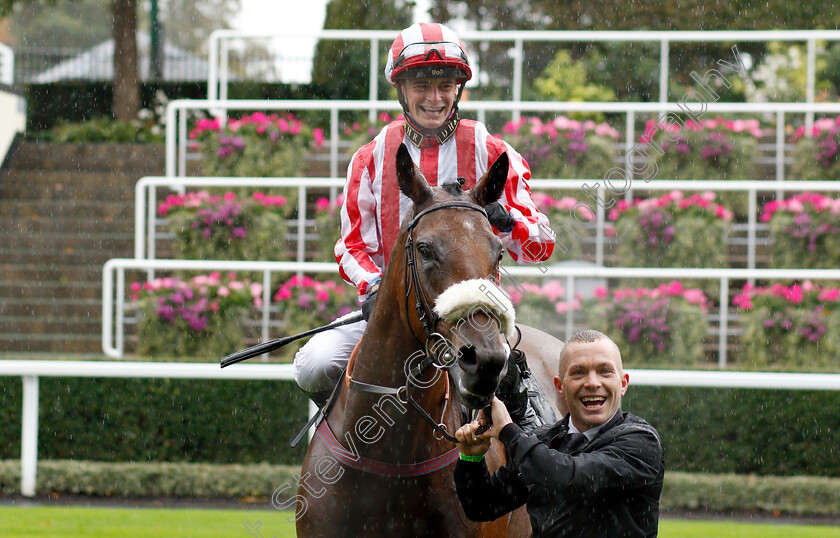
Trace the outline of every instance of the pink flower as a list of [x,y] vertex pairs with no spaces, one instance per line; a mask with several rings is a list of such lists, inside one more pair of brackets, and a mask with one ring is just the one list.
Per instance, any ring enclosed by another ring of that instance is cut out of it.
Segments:
[[324,134],[323,129],[319,128],[314,128],[313,131],[313,136],[316,147],[322,147],[325,141],[325,137]]
[[217,294],[220,296],[225,297],[230,295],[230,290],[228,287],[224,286],[220,286],[217,291]]
[[593,293],[595,297],[601,300],[605,300],[608,296],[608,292],[606,288],[602,286],[598,286],[600,287],[596,287]]

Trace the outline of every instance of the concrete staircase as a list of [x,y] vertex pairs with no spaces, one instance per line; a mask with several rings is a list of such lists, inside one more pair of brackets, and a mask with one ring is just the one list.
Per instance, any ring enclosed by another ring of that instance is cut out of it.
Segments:
[[134,184],[145,175],[162,175],[164,171],[163,146],[121,144],[79,144],[15,143],[0,173],[0,353],[101,353],[101,297],[102,265],[110,258],[133,256],[133,223]]

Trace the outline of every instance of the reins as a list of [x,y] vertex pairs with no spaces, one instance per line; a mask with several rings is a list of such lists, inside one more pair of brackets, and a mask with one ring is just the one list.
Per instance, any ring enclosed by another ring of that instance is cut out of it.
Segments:
[[[446,339],[436,331],[440,318],[435,312],[422,285],[416,261],[416,247],[414,237],[414,231],[423,216],[438,210],[452,208],[478,211],[487,216],[484,208],[474,203],[462,201],[448,201],[433,205],[421,211],[411,219],[407,227],[406,251],[405,290],[404,305],[407,323],[412,334],[419,343],[425,346],[426,356],[409,374],[405,385],[396,388],[364,383],[353,379],[348,372],[349,386],[354,389],[370,393],[395,396],[403,403],[411,406],[434,430],[436,439],[445,439],[456,444],[456,438],[448,432],[443,420],[449,401],[449,375],[446,376],[445,402],[440,421],[435,421],[407,391],[412,379],[417,379],[427,371],[430,366],[445,370],[452,366],[452,354],[446,351],[443,358],[439,358],[432,347],[437,338]],[[419,338],[412,327],[408,307],[412,289],[414,294],[416,312],[425,332],[425,341]]]

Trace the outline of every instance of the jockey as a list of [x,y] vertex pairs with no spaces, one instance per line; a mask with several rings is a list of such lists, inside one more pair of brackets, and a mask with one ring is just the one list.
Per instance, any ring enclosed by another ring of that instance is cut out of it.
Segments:
[[[451,29],[436,23],[417,23],[402,31],[391,46],[385,69],[386,80],[395,86],[405,118],[386,125],[374,139],[354,153],[348,168],[341,218],[341,236],[335,246],[334,252],[342,277],[357,288],[365,319],[369,318],[383,272],[395,243],[401,223],[413,203],[400,192],[396,176],[395,150],[403,143],[431,186],[452,182],[464,177],[464,189],[472,188],[499,156],[506,152],[511,163],[502,199],[486,207],[489,222],[515,262],[536,264],[546,260],[553,251],[553,239],[540,231],[550,223],[537,209],[528,189],[530,170],[524,159],[507,143],[491,135],[483,123],[459,118],[458,103],[466,83],[472,75],[467,55],[459,38]],[[335,385],[367,323],[361,321],[315,335],[297,354],[294,360],[295,379],[316,403],[323,403]],[[518,375],[520,370],[511,362],[503,385],[509,386],[500,397],[507,405],[512,416],[534,415],[527,405],[527,391]]]

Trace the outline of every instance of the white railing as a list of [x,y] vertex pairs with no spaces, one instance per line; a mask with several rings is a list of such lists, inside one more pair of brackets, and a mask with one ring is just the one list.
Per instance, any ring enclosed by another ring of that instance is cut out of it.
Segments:
[[[168,104],[166,112],[166,177],[186,176],[188,133],[188,115],[189,111],[230,110],[290,110],[330,111],[330,177],[338,177],[339,145],[339,111],[377,110],[402,110],[397,101],[278,100],[176,100]],[[672,113],[680,115],[685,113],[678,103],[630,103],[612,102],[464,101],[459,106],[462,111],[475,112],[478,120],[484,122],[487,112],[511,111],[538,113],[582,112],[625,113],[625,153],[638,145],[636,127],[637,115]],[[724,113],[747,114],[770,113],[775,114],[776,127],[775,146],[776,180],[784,180],[785,136],[786,114],[840,114],[840,103],[730,103],[710,102],[705,105],[706,113]],[[632,163],[625,160],[625,174],[630,180],[634,177]],[[810,136],[811,130],[806,128],[806,135]]]
[[0,364],[0,376],[21,376],[23,381],[21,456],[21,495],[34,497],[36,490],[39,394],[39,377],[99,377],[122,378],[175,378],[231,380],[294,380],[292,365],[247,365],[222,371],[219,364],[130,362],[76,361],[2,360]]
[[[135,259],[155,259],[157,232],[156,227],[157,187],[165,187],[179,191],[186,187],[274,187],[299,188],[296,224],[296,262],[305,262],[307,210],[305,202],[307,190],[311,188],[337,188],[344,185],[345,180],[341,178],[211,178],[204,177],[186,178],[144,177],[135,186]],[[775,191],[776,199],[781,199],[784,192],[840,192],[840,181],[752,181],[730,180],[663,180],[656,179],[649,182],[639,181],[626,192],[625,196],[630,200],[633,190],[663,191],[680,190],[688,191],[743,192],[748,194],[747,248],[747,269],[756,268],[757,227],[757,192]],[[590,199],[580,198],[595,209],[596,220],[592,223],[595,229],[595,263],[600,266],[604,265],[605,256],[606,188],[602,180],[582,179],[567,180],[561,179],[531,179],[530,186],[532,191],[559,189],[580,189],[583,194],[582,186],[599,184],[598,190],[599,205]]]
[[0,84],[3,84],[11,86],[14,81],[14,53],[11,48],[4,44],[0,43]]
[[107,260],[103,268],[102,336],[103,353],[112,358],[122,358],[124,350],[124,333],[126,296],[125,277],[126,270],[143,270],[147,271],[166,270],[235,271],[262,272],[263,302],[261,322],[261,341],[269,340],[271,293],[271,275],[278,273],[315,273],[338,274],[338,266],[334,263],[265,262],[233,261],[163,260],[118,259]]
[[[261,341],[269,340],[271,297],[271,275],[282,272],[313,273],[337,273],[337,265],[329,263],[169,260],[110,259],[105,265],[103,271],[103,297],[102,332],[103,352],[111,358],[122,358],[124,353],[125,318],[124,313],[126,302],[125,274],[127,270],[163,270],[236,271],[261,272],[263,276],[263,292],[261,314]],[[731,281],[777,280],[781,279],[802,280],[840,280],[840,269],[824,270],[790,269],[738,269],[716,268],[712,269],[660,268],[631,268],[532,266],[505,266],[506,273],[514,277],[565,279],[566,300],[571,303],[574,299],[576,280],[617,278],[690,279],[715,280],[719,281],[720,317],[718,332],[718,367],[727,367],[727,340],[729,333],[729,285]],[[566,313],[565,338],[571,337],[574,327],[574,310],[570,308]]]
[[[21,376],[23,385],[21,456],[21,494],[30,497],[36,495],[38,449],[39,378],[44,377],[169,378],[225,380],[294,380],[293,369],[291,364],[238,365],[224,370],[216,363],[109,362],[103,361],[70,361],[2,360],[0,364],[0,376]],[[681,371],[677,370],[638,370],[628,369],[633,385],[729,388],[750,388],[792,390],[840,390],[840,374],[812,374],[790,373]]]
[[[660,46],[659,97],[658,102],[663,104],[668,102],[669,58],[670,43],[702,43],[723,42],[728,43],[781,41],[806,43],[806,103],[814,103],[816,76],[816,44],[818,40],[835,41],[840,40],[840,30],[786,30],[782,31],[464,31],[458,36],[465,42],[512,42],[512,103],[520,103],[522,95],[524,44],[536,42],[658,42]],[[364,31],[350,30],[325,30],[315,33],[297,34],[258,33],[233,30],[217,30],[210,35],[209,47],[208,99],[228,99],[228,78],[229,42],[235,40],[281,37],[326,40],[357,40],[369,42],[369,99],[374,102],[377,98],[381,73],[379,57],[380,43],[388,47],[400,30]],[[477,48],[468,46],[468,51],[472,51],[476,68],[480,70],[480,55]],[[518,119],[521,109],[517,107],[509,107],[513,120]],[[697,67],[701,71],[718,66],[714,65]],[[809,113],[806,122],[809,127],[814,117]],[[375,108],[370,110],[371,122],[375,117]],[[734,58],[725,58],[721,60],[733,63]]]

